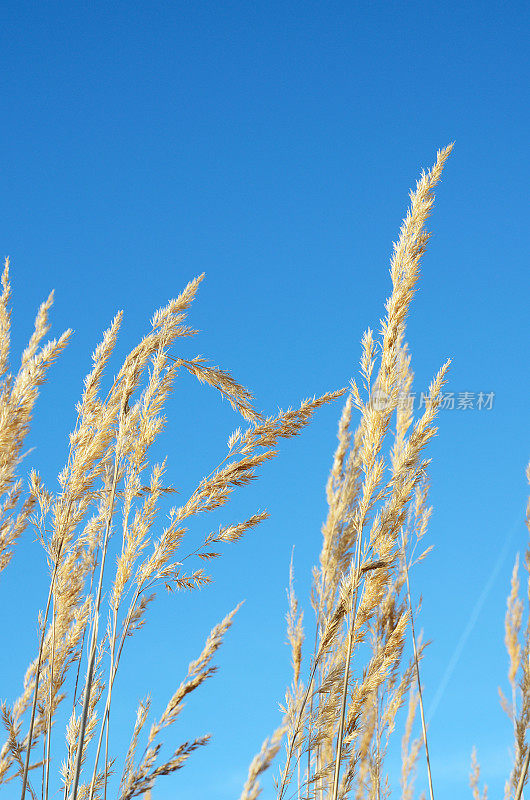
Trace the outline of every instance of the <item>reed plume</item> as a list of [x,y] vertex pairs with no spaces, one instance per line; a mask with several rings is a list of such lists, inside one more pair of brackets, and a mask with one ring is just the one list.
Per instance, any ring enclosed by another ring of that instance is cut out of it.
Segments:
[[[299,796],[335,800],[352,796],[381,798],[386,793],[387,779],[384,773],[384,759],[397,714],[415,681],[419,692],[419,663],[424,647],[418,646],[405,664],[405,647],[413,619],[408,572],[415,559],[410,547],[425,534],[428,518],[425,484],[428,462],[423,452],[435,434],[437,409],[450,362],[445,362],[432,381],[423,412],[415,421],[406,400],[413,380],[405,338],[406,320],[419,276],[419,264],[429,239],[424,227],[433,205],[433,192],[453,145],[438,152],[435,165],[417,183],[391,259],[392,290],[378,337],[369,328],[363,336],[360,365],[361,385],[354,380],[339,423],[338,443],[326,489],[329,511],[322,529],[323,539],[319,564],[313,572],[312,604],[316,615],[315,639],[305,690],[293,699],[287,741],[287,755],[279,777],[278,800],[286,798],[297,764],[304,763],[303,791]],[[404,792],[408,794],[408,768]],[[393,418],[397,429],[390,430]]]
[[[36,469],[30,469],[25,485],[19,470],[36,400],[49,368],[67,345],[72,330],[42,346],[54,293],[40,307],[16,377],[8,373],[10,348],[9,259],[5,261],[0,299],[0,570],[17,567],[16,542],[30,524],[41,546],[49,583],[38,618],[38,640],[15,701],[0,703],[0,723],[6,734],[0,750],[0,788],[22,799],[103,800],[148,797],[158,780],[181,770],[195,751],[208,745],[209,734],[190,735],[164,748],[188,698],[216,673],[215,657],[235,619],[239,604],[212,628],[201,651],[175,686],[161,714],[153,720],[151,695],[138,700],[126,753],[113,753],[116,689],[131,638],[147,624],[153,600],[160,591],[193,593],[212,583],[214,562],[224,551],[269,518],[265,509],[227,523],[207,523],[208,516],[226,505],[236,491],[255,480],[264,464],[278,456],[280,441],[300,434],[319,408],[347,394],[338,425],[338,440],[325,490],[328,507],[310,593],[315,625],[306,640],[303,611],[295,592],[293,559],[289,571],[287,637],[291,652],[292,680],[286,691],[278,726],[252,759],[239,800],[256,800],[262,792],[261,781],[285,744],[285,756],[276,779],[277,800],[387,800],[392,782],[387,767],[391,742],[403,718],[400,783],[402,800],[412,800],[422,756],[431,800],[435,793],[420,670],[426,646],[417,623],[421,603],[415,600],[414,568],[432,549],[423,545],[430,519],[427,447],[437,433],[437,415],[450,361],[437,371],[416,415],[411,400],[414,376],[406,336],[406,325],[429,236],[425,228],[452,144],[438,152],[434,166],[418,179],[390,259],[391,290],[378,334],[368,328],[362,337],[359,376],[343,389],[303,400],[299,406],[267,417],[255,408],[253,394],[222,367],[210,365],[203,357],[184,358],[178,352],[181,339],[196,336],[187,317],[204,275],[193,278],[178,296],[153,314],[147,333],[124,359],[107,393],[101,388],[124,318],[118,311],[92,355],[92,365],[85,379],[57,493],[49,490]],[[166,480],[171,458],[151,464],[148,451],[165,429],[164,409],[179,374],[195,379],[229,402],[239,422],[207,476],[195,480],[191,491],[173,502],[164,525],[160,523],[161,505],[178,493]],[[505,788],[505,800],[520,800],[528,778],[530,758],[530,614],[521,593],[520,564],[516,558],[508,599],[504,635],[508,658],[508,696],[498,690],[514,734],[514,763]],[[470,789],[475,800],[486,800],[487,788],[480,789],[480,770],[475,749],[471,757]],[[525,556],[525,595],[530,602],[530,544]],[[530,534],[530,501],[526,521]]]
[[[44,551],[50,580],[44,611],[39,616],[40,638],[36,654],[26,673],[22,694],[13,704],[2,704],[2,719],[7,738],[0,751],[0,785],[19,779],[21,799],[37,796],[33,777],[42,766],[41,796],[45,800],[59,788],[64,800],[93,800],[117,793],[112,780],[116,765],[110,734],[113,691],[128,639],[146,623],[148,608],[159,589],[196,591],[213,580],[205,567],[222,554],[224,545],[234,543],[269,517],[266,511],[253,512],[247,519],[220,526],[193,544],[189,527],[191,520],[226,505],[235,490],[256,479],[259,468],[277,455],[280,440],[300,434],[317,409],[343,395],[344,389],[302,401],[300,407],[265,417],[254,408],[252,394],[222,368],[208,365],[203,358],[184,359],[169,352],[183,338],[197,333],[186,324],[187,314],[203,277],[192,279],[181,294],[152,316],[150,330],[126,357],[105,397],[100,390],[105,369],[112,355],[123,319],[122,311],[115,316],[92,355],[92,368],[86,376],[65,466],[59,475],[60,492],[52,494],[34,469],[30,474],[27,498],[16,520],[5,520],[0,537],[0,568],[7,566],[15,542],[30,518]],[[162,411],[178,374],[183,371],[216,390],[246,423],[231,435],[221,462],[199,481],[189,497],[170,509],[169,523],[163,528],[158,522],[160,502],[177,491],[164,482],[168,459],[152,465],[147,482],[148,450],[166,426]],[[159,777],[178,771],[196,749],[206,744],[209,736],[194,737],[178,746],[169,757],[161,757],[160,733],[175,723],[184,699],[215,673],[213,658],[234,618],[237,608],[213,629],[198,660],[192,663],[160,719],[150,727],[142,757],[135,757],[150,711],[150,700],[140,701],[117,795],[123,800],[147,793]],[[0,486],[5,498],[1,513],[6,517],[20,498],[20,483],[10,489],[35,400],[47,368],[66,345],[71,332],[37,350],[48,328],[47,319],[52,294],[40,309],[17,379],[5,378],[0,398],[4,423],[0,436],[3,470]],[[0,305],[0,367],[5,375],[9,346],[9,273],[6,261]],[[62,745],[54,721],[67,696],[72,705]],[[62,749],[64,757],[60,771],[53,769]],[[101,624],[108,613],[108,626]]]

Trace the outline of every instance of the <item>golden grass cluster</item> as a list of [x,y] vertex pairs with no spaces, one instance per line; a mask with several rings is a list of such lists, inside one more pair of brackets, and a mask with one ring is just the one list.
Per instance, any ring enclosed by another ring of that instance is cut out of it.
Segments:
[[[278,441],[299,434],[317,409],[346,393],[344,389],[303,401],[300,406],[266,418],[254,409],[252,394],[223,369],[173,353],[180,339],[197,333],[187,326],[187,315],[203,276],[193,279],[179,296],[153,315],[149,331],[125,359],[105,397],[101,391],[102,378],[117,341],[123,313],[117,314],[92,355],[92,367],[85,380],[66,463],[59,476],[61,491],[53,495],[33,469],[25,487],[17,473],[39,386],[44,382],[49,366],[67,345],[71,330],[42,347],[53,297],[42,304],[16,378],[7,372],[10,342],[9,261],[5,261],[0,308],[0,572],[8,566],[19,536],[32,524],[43,547],[49,571],[49,590],[39,617],[39,645],[24,677],[20,696],[0,708],[6,740],[0,750],[0,787],[11,797],[74,800],[146,797],[158,779],[182,768],[192,753],[209,742],[207,735],[174,745],[170,756],[162,757],[162,733],[177,720],[186,698],[216,671],[213,659],[237,613],[237,607],[215,626],[158,720],[150,721],[150,697],[140,701],[126,754],[113,754],[109,737],[114,686],[129,638],[145,624],[150,603],[159,589],[196,591],[212,580],[205,567],[221,554],[222,546],[237,541],[269,516],[263,511],[206,534],[198,546],[188,545],[191,520],[226,505],[235,490],[256,478],[259,468],[278,453]],[[292,563],[288,596],[287,632],[292,652],[293,678],[278,727],[251,763],[240,800],[255,800],[261,792],[260,779],[285,743],[286,750],[277,779],[277,799],[335,800],[389,797],[391,786],[384,762],[400,709],[406,706],[402,745],[401,796],[412,800],[418,759],[424,753],[431,800],[434,796],[420,676],[424,646],[416,633],[410,585],[410,571],[429,551],[421,548],[430,517],[426,448],[436,431],[438,403],[450,362],[446,362],[433,378],[423,412],[416,420],[407,401],[413,378],[405,336],[406,323],[428,237],[425,226],[434,202],[434,191],[452,146],[439,151],[435,165],[418,180],[391,259],[392,289],[378,336],[369,329],[363,337],[359,380],[352,380],[339,424],[338,443],[326,489],[328,512],[322,528],[322,550],[314,571],[311,604],[315,614],[315,630],[307,656],[304,651],[303,615],[294,592]],[[148,450],[164,429],[163,409],[177,375],[182,370],[220,392],[245,423],[230,436],[224,456],[181,505],[171,509],[168,525],[160,532],[157,520],[161,498],[176,491],[165,484],[166,461],[152,465],[147,481]],[[514,728],[516,762],[506,785],[506,798],[519,798],[527,776],[530,753],[526,738],[530,717],[530,626],[522,631],[523,611],[516,563],[508,604],[506,630],[511,698],[500,697]],[[479,765],[473,752],[470,784],[473,797],[481,799]],[[65,731],[55,724],[63,708],[70,709]],[[110,541],[120,539],[115,564],[110,556]],[[421,735],[413,739],[414,721],[419,709]]]

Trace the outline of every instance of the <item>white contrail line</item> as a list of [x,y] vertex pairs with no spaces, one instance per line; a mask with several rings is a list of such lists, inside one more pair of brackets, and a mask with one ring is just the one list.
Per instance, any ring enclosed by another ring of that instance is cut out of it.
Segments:
[[467,623],[452,654],[428,711],[428,723],[430,723],[439,705],[469,637],[477,621],[483,606],[496,580],[508,553],[509,547],[514,534],[524,518],[518,517],[505,541],[490,575],[471,613]]

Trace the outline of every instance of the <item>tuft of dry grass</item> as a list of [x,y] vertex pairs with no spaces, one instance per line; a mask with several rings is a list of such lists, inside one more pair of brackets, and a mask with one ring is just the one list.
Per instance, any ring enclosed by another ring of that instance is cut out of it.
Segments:
[[[312,604],[316,617],[315,638],[305,691],[291,697],[286,759],[280,773],[278,800],[290,796],[295,764],[304,763],[304,775],[297,795],[310,798],[382,797],[388,794],[388,779],[384,772],[384,761],[397,713],[416,681],[418,700],[422,700],[419,666],[423,648],[416,645],[408,571],[414,562],[413,548],[425,533],[428,520],[425,483],[428,462],[423,452],[436,432],[437,405],[450,362],[446,362],[433,379],[423,414],[416,420],[404,401],[411,387],[412,376],[405,338],[406,320],[419,275],[419,265],[429,237],[424,228],[434,203],[433,191],[453,146],[438,152],[434,166],[417,183],[391,259],[392,288],[378,338],[369,328],[363,336],[360,365],[361,387],[354,379],[339,423],[338,442],[326,491],[329,511],[322,529],[323,539],[319,563],[313,574]],[[403,659],[409,630],[414,635],[415,647],[410,660]],[[408,796],[413,759],[404,772],[404,794]]]
[[[57,492],[49,492],[36,469],[30,470],[25,491],[18,472],[35,402],[48,369],[68,343],[71,331],[42,346],[54,293],[41,305],[16,378],[8,373],[10,343],[9,260],[5,260],[0,305],[0,573],[13,561],[17,540],[31,523],[41,545],[50,585],[38,616],[39,641],[15,701],[0,703],[0,718],[6,739],[0,749],[0,787],[23,799],[101,800],[149,797],[158,779],[181,770],[194,752],[208,744],[209,734],[191,737],[165,751],[162,738],[180,717],[186,699],[216,672],[214,660],[240,606],[215,625],[160,716],[151,721],[151,697],[139,700],[126,754],[114,754],[112,734],[115,686],[130,638],[147,623],[151,604],[159,590],[196,592],[213,581],[210,568],[228,543],[232,545],[269,518],[263,509],[230,524],[210,525],[197,543],[190,530],[192,523],[226,505],[235,491],[256,479],[261,467],[278,454],[280,440],[299,435],[317,410],[347,393],[343,389],[303,400],[299,406],[267,417],[255,409],[253,394],[226,371],[198,356],[188,360],[175,353],[181,338],[195,336],[186,319],[204,275],[198,276],[151,318],[149,331],[125,358],[106,395],[100,387],[123,321],[122,311],[115,316],[92,355]],[[414,381],[405,329],[429,236],[425,227],[434,203],[434,192],[453,147],[441,149],[432,168],[418,179],[390,259],[391,288],[378,334],[368,328],[362,339],[359,378],[352,379],[338,425],[338,441],[326,487],[327,511],[311,594],[315,630],[306,653],[303,610],[295,593],[293,559],[289,571],[287,637],[291,651],[292,681],[286,691],[280,723],[251,762],[240,800],[256,800],[262,791],[260,782],[285,743],[286,753],[276,781],[277,800],[385,800],[390,796],[389,747],[403,715],[400,782],[402,800],[412,800],[422,753],[431,800],[435,796],[420,669],[426,646],[417,630],[418,605],[414,605],[413,569],[432,549],[423,545],[430,519],[427,446],[435,435],[439,399],[448,374],[449,360],[434,375],[423,410],[415,417],[409,399]],[[159,525],[160,504],[176,490],[165,481],[168,459],[150,465],[148,451],[165,428],[164,408],[178,374],[184,372],[218,392],[242,419],[211,471],[169,512],[167,525]],[[505,620],[510,698],[498,691],[514,732],[514,765],[506,783],[505,800],[520,800],[528,778],[530,758],[530,613],[520,595],[519,558],[513,570]],[[471,758],[470,789],[475,800],[487,800],[487,787],[480,791],[480,769],[474,749]],[[530,544],[525,559],[527,598],[530,602]],[[530,534],[530,501],[526,522]]]
[[[423,413],[415,420],[409,401],[414,377],[405,336],[407,317],[419,274],[419,265],[429,237],[424,227],[433,205],[434,190],[453,145],[439,151],[434,166],[418,180],[391,259],[392,290],[378,337],[368,328],[361,341],[360,382],[353,381],[339,421],[338,440],[326,489],[328,513],[322,528],[322,547],[318,565],[314,568],[311,602],[315,615],[315,632],[312,652],[307,663],[305,690],[300,679],[303,668],[299,652],[293,662],[296,690],[288,690],[286,708],[286,756],[277,781],[277,797],[310,800],[380,799],[390,796],[390,776],[385,773],[385,760],[399,711],[409,697],[402,741],[401,793],[403,800],[412,800],[418,759],[423,750],[430,798],[435,799],[423,698],[420,665],[426,647],[417,636],[410,578],[411,569],[426,556],[432,547],[417,551],[429,524],[427,460],[423,452],[436,432],[436,415],[449,364],[448,360],[433,378]],[[505,642],[509,659],[510,701],[500,692],[502,706],[513,723],[515,763],[505,790],[505,800],[519,800],[528,779],[530,748],[527,737],[530,724],[530,610],[523,630],[524,602],[519,598],[518,558],[513,572],[505,624]],[[469,783],[475,800],[487,799],[487,786],[480,793],[480,770],[474,750]],[[530,545],[526,555],[527,597],[530,602]],[[413,739],[413,726],[419,708],[421,735]],[[294,618],[291,610],[288,621],[291,642]],[[302,642],[301,615],[296,640]],[[527,526],[530,533],[530,500],[527,509]]]
[[[158,778],[181,769],[194,751],[208,743],[208,735],[188,740],[163,757],[160,734],[175,723],[186,698],[216,672],[212,660],[235,616],[237,607],[212,630],[198,659],[192,663],[159,720],[146,730],[151,701],[140,701],[118,788],[110,780],[119,763],[112,753],[111,715],[114,686],[129,638],[145,624],[150,604],[159,589],[197,591],[213,579],[205,567],[221,555],[224,545],[236,542],[269,517],[264,510],[205,534],[199,543],[192,543],[189,528],[191,520],[225,506],[235,490],[255,480],[261,467],[277,455],[280,440],[300,434],[317,409],[343,395],[345,389],[304,400],[299,407],[266,418],[254,408],[252,394],[222,368],[208,365],[203,358],[184,359],[169,352],[183,338],[197,333],[186,324],[187,315],[204,275],[189,282],[181,294],[153,315],[149,331],[125,358],[109,391],[102,397],[101,381],[116,344],[124,313],[118,312],[92,355],[92,367],[85,379],[66,463],[59,475],[60,491],[53,495],[35,470],[30,471],[26,497],[16,518],[10,517],[22,495],[22,482],[13,483],[37,394],[49,366],[65,347],[72,331],[38,349],[49,326],[47,321],[53,293],[41,307],[16,380],[6,374],[9,351],[9,264],[6,260],[0,302],[0,369],[4,379],[0,392],[0,570],[7,566],[17,539],[30,521],[37,533],[49,571],[49,591],[39,618],[40,637],[36,655],[28,668],[19,699],[2,705],[2,721],[7,738],[0,751],[0,785],[19,781],[21,798],[41,796],[45,800],[59,792],[65,800],[93,800],[115,795],[124,800],[148,793]],[[223,458],[180,505],[172,507],[165,528],[158,523],[160,501],[176,491],[164,481],[168,460],[152,465],[147,481],[148,450],[165,428],[164,405],[181,370],[218,391],[247,425],[231,434]],[[68,698],[72,707],[64,734],[57,731],[57,713]],[[269,759],[280,734],[274,735],[262,754],[260,765]],[[146,743],[140,758],[136,755],[144,731]],[[249,777],[252,784],[262,768],[258,764]],[[62,754],[62,768],[55,767]]]

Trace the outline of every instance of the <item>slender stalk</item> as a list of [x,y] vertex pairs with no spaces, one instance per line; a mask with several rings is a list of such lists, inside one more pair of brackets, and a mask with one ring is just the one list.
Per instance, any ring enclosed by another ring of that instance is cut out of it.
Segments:
[[[40,674],[47,621],[57,573],[62,547],[62,541],[61,541],[55,563],[49,590],[41,634],[37,667],[36,672],[29,732],[28,735],[28,742],[22,783],[21,800],[24,800],[27,786],[30,757],[34,729]],[[70,499],[67,513],[68,515],[72,502]]]
[[523,788],[527,775],[530,762],[530,747],[528,747],[527,750],[516,790],[514,800],[520,800],[523,792]]
[[[117,616],[117,611],[115,608],[113,623],[113,636],[111,648],[111,660],[106,704],[101,725],[96,754],[88,800],[92,800],[97,776],[97,770],[100,752],[102,744],[103,731],[106,730],[105,751],[105,773],[104,796],[106,800],[106,792],[108,776],[108,753],[109,731],[109,721],[112,690],[117,667],[114,662],[116,638]],[[136,597],[133,604],[133,606],[136,601]]]
[[[96,754],[88,800],[93,800],[93,796],[97,774],[97,769],[102,743],[103,734],[106,724],[108,729],[108,721],[110,710],[113,684],[115,679],[122,651],[131,617],[142,590],[139,587],[136,591],[135,596],[130,606],[123,630],[115,661],[111,667],[111,672],[109,675],[109,680],[106,704],[101,723]],[[115,636],[114,634],[112,647],[114,653],[115,643]]]
[[43,737],[42,748],[43,748],[42,753],[42,765],[41,788],[41,800],[44,800],[43,790],[44,788],[46,770],[47,756],[47,737]]
[[301,749],[299,744],[298,749],[298,753],[299,753],[297,761],[297,800],[300,800],[301,794],[301,782],[300,765]]
[[48,800],[49,780],[50,757],[51,747],[51,735],[52,713],[53,690],[54,672],[55,648],[55,638],[56,632],[55,617],[55,597],[53,597],[52,616],[52,648],[50,664],[50,679],[49,696],[48,700],[49,704],[47,726],[47,734],[46,765],[44,788],[44,800]]
[[381,738],[381,731],[380,727],[381,723],[380,714],[380,709],[379,686],[376,692],[376,766],[376,786],[377,800],[380,800],[381,796],[381,792],[380,791],[381,787],[380,764]]
[[[301,704],[299,712],[296,720],[295,733],[291,740],[288,751],[287,760],[278,796],[278,800],[282,800],[285,793],[290,763],[292,759],[295,740],[299,730],[303,712],[307,703],[312,687],[316,670],[320,663],[321,651],[319,651],[311,669],[308,686]],[[359,583],[359,577],[366,572],[380,567],[387,566],[386,562],[378,560],[366,564],[363,568],[358,570],[358,576],[356,580],[356,585],[355,594],[357,597],[357,590]],[[308,787],[310,779],[308,775]]]
[[[114,665],[117,628],[118,602],[116,602],[113,611],[113,628],[111,650],[111,658],[109,670],[109,680],[107,704],[108,706],[108,712],[106,709],[106,727],[105,750],[105,764],[104,787],[104,800],[106,800],[107,796],[108,768],[109,738],[110,716],[110,710],[112,687],[115,675]],[[92,799],[97,772],[97,763],[99,755],[99,744],[98,746],[98,756],[97,754],[90,790],[90,800]],[[135,605],[137,597],[136,595],[132,605]]]
[[337,800],[342,748],[344,735],[344,726],[346,713],[347,695],[351,657],[353,646],[353,638],[357,608],[357,601],[360,571],[361,534],[362,529],[358,534],[356,545],[355,564],[354,571],[352,568],[352,580],[355,575],[355,581],[354,586],[352,586],[350,610],[350,622],[348,636],[348,644],[342,694],[340,723],[337,738],[336,753],[332,796],[332,800]]
[[308,686],[303,699],[297,716],[294,735],[292,737],[288,752],[287,760],[283,775],[282,782],[278,796],[278,800],[282,800],[286,787],[290,764],[294,748],[294,743],[297,737],[304,709],[307,703],[308,698],[311,691],[318,660],[315,660],[311,670]]
[[118,443],[117,442],[113,480],[110,498],[109,509],[102,552],[98,586],[95,608],[95,613],[90,646],[90,650],[85,687],[83,707],[77,744],[76,758],[71,799],[76,800],[78,790],[83,752],[83,747],[86,730],[91,691],[95,666],[97,644],[98,636],[99,614],[101,602],[103,578],[109,538],[117,482],[119,461]]
[[[72,706],[72,716],[74,713],[75,709],[82,657],[87,627],[87,623],[85,623],[79,652],[80,654],[77,665],[76,677],[73,695]],[[64,785],[63,800],[67,800],[69,784],[69,779],[72,763],[72,749],[69,744],[68,751],[66,769],[66,775]],[[89,591],[87,596],[91,596],[92,592],[93,584],[97,562],[97,557],[95,558],[92,570]]]
[[427,735],[427,729],[425,721],[424,707],[422,693],[419,668],[419,663],[416,639],[414,621],[411,600],[408,565],[405,557],[404,559],[408,602],[410,615],[412,637],[416,675],[417,681],[422,729],[425,748],[428,777],[430,800],[434,800],[433,786]]
[[[307,739],[308,739],[307,758],[307,778],[308,794],[309,792],[310,779],[311,771],[311,744],[310,746],[312,728],[313,706],[313,694],[311,694],[309,705],[308,734]],[[322,595],[321,595],[315,628],[315,632],[313,656],[313,663],[316,659],[318,638],[322,605]],[[316,787],[315,789],[315,798],[316,796]]]
[[[322,584],[320,592],[319,603],[317,614],[315,629],[313,656],[313,662],[317,657],[318,634],[322,627],[322,621],[323,605],[326,583],[326,568],[324,567],[322,571]],[[313,712],[313,699],[314,693],[312,693],[309,702],[308,741],[307,759],[308,763],[307,786],[309,791],[311,768],[311,748],[310,744],[311,736]],[[322,800],[323,795],[322,780],[320,779],[314,790],[314,798],[319,793]],[[316,768],[318,773],[320,762],[320,757],[318,747],[316,756],[317,762]]]
[[106,727],[105,750],[105,763],[104,786],[104,800],[106,800],[107,796],[108,769],[109,760],[108,756],[109,750],[109,738],[110,716],[110,702],[109,705],[109,710],[106,717]]

